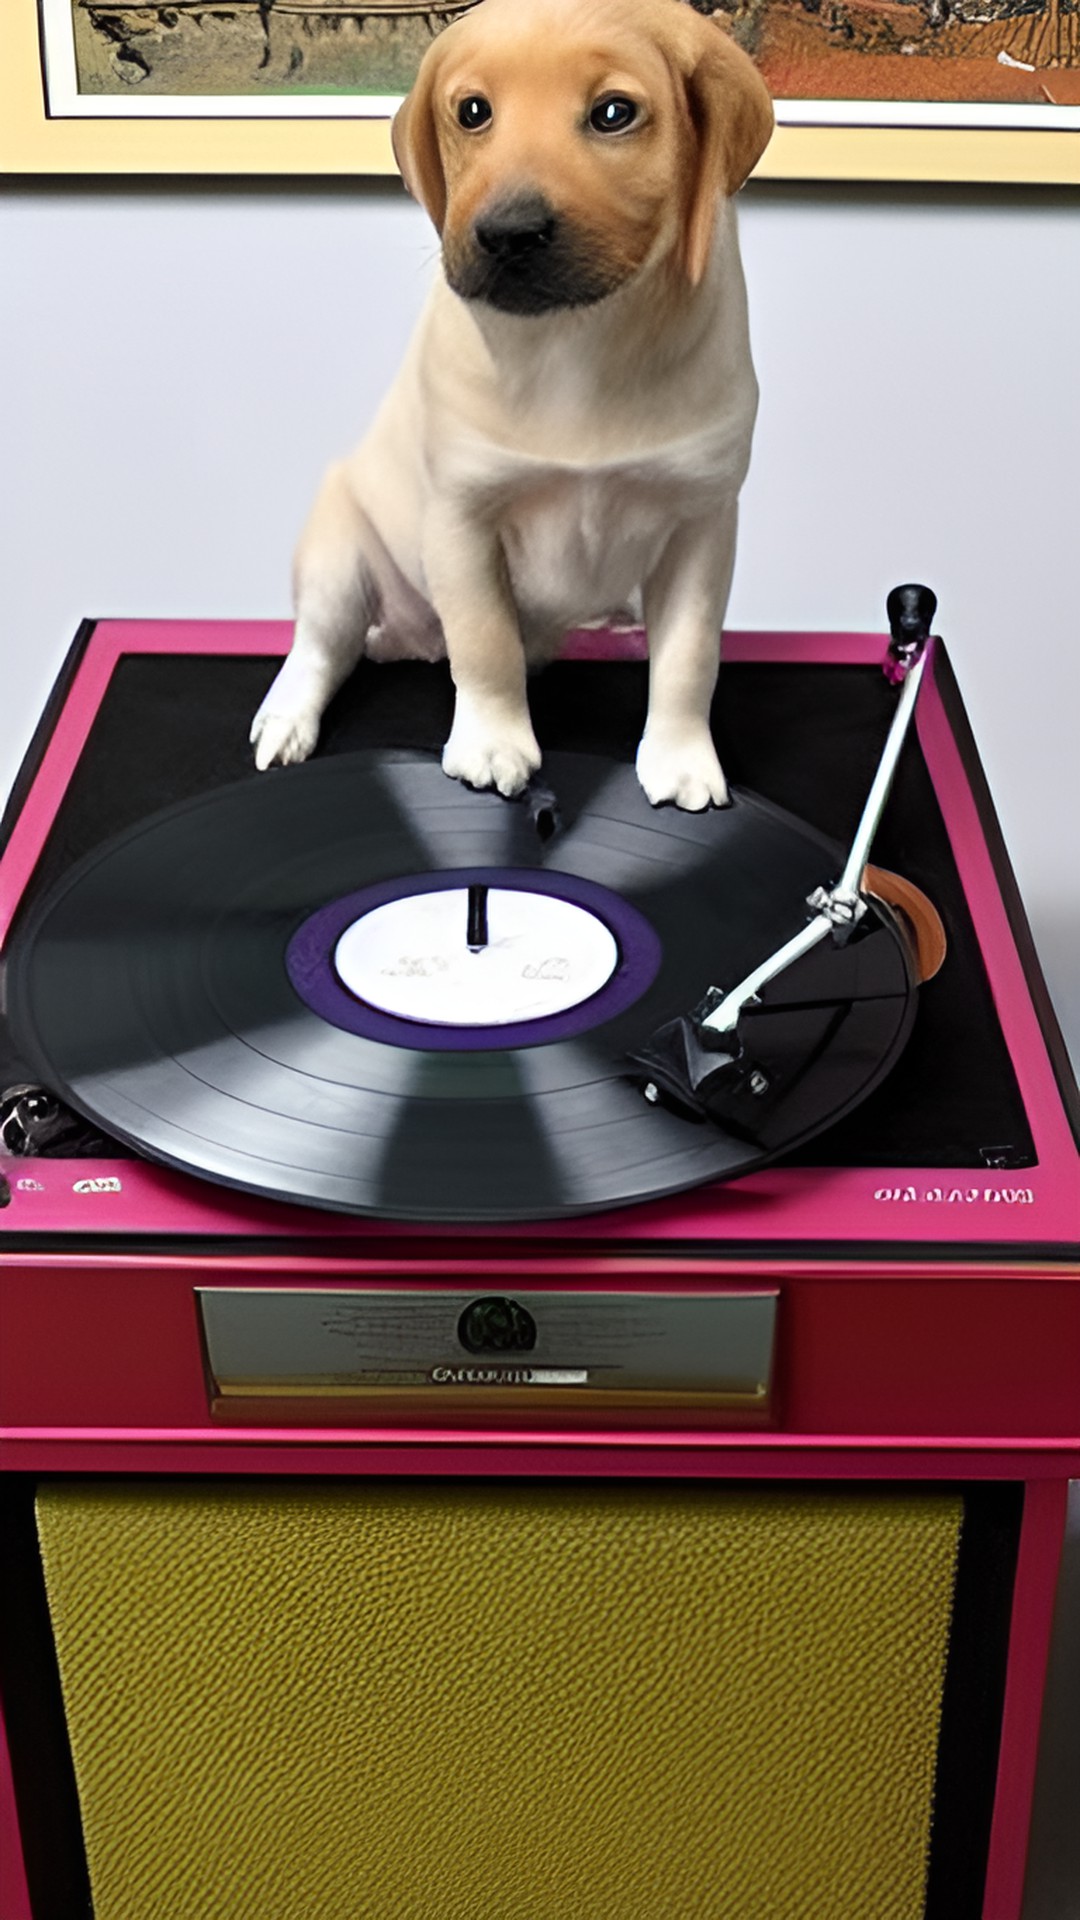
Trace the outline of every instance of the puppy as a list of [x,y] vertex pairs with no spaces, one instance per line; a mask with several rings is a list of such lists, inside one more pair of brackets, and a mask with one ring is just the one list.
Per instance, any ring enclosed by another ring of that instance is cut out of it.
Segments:
[[648,800],[698,810],[728,798],[708,721],[733,564],[738,494],[748,463],[757,399],[732,198],[772,133],[772,102],[754,66],[722,28],[678,0],[484,0],[435,40],[393,125],[393,145],[406,184],[440,232],[443,266],[398,377],[359,450],[328,473],[300,543],[295,566],[296,638],[251,728],[258,768],[304,760],[313,750],[324,708],[364,651],[377,658],[448,656],[457,698],[442,766],[451,777],[513,796],[541,763],[526,698],[526,668],[554,656],[567,628],[637,604],[650,640],[649,707],[636,767]]

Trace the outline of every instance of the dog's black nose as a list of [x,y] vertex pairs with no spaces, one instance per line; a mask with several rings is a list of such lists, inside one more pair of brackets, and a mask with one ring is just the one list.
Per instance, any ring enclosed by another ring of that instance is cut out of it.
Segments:
[[549,245],[555,233],[556,215],[541,194],[527,194],[498,202],[480,215],[474,225],[476,240],[482,251],[498,261],[521,258],[537,252]]

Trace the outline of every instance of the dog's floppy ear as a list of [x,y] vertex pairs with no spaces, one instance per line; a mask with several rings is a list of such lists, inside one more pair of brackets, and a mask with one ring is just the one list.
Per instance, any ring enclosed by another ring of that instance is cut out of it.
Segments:
[[707,267],[719,197],[737,193],[768,144],[774,125],[773,104],[767,88],[752,60],[736,43],[723,23],[700,16],[686,7],[680,52],[687,106],[694,136],[683,239],[683,263],[692,286],[699,284]]
[[403,102],[392,122],[391,135],[394,154],[408,192],[423,205],[440,235],[445,221],[447,200],[446,181],[434,117],[434,86],[439,66],[439,44],[437,40],[428,50],[420,66],[414,86]]

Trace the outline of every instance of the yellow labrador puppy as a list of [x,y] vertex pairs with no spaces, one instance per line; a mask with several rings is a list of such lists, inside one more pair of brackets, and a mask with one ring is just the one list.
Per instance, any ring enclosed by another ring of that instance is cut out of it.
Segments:
[[678,0],[485,0],[436,39],[393,126],[401,173],[441,234],[443,267],[397,379],[362,446],[328,473],[296,555],[296,639],[251,729],[259,768],[309,756],[327,703],[360,657],[448,657],[457,696],[444,770],[475,787],[518,793],[541,762],[526,697],[526,666],[552,657],[568,627],[639,600],[650,641],[649,707],[636,767],[649,801],[697,809],[726,802],[726,786],[707,723],[734,556],[737,496],[747,468],[757,399],[732,198],[771,134],[772,103],[753,65],[722,28]]

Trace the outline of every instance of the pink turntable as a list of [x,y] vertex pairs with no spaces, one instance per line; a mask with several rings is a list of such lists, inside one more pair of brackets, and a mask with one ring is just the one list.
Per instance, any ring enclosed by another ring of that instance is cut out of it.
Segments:
[[[1067,1689],[1077,1661],[1080,1449],[1080,1111],[945,646],[932,639],[871,855],[885,885],[879,971],[867,925],[826,980],[820,946],[788,976],[759,966],[833,890],[897,707],[885,634],[730,634],[714,720],[736,803],[732,818],[652,813],[631,791],[647,668],[640,634],[581,633],[531,691],[545,772],[523,804],[463,793],[437,770],[450,684],[438,665],[363,665],[337,699],[313,763],[258,776],[250,764],[246,724],[290,639],[282,623],[97,622],[81,629],[18,780],[0,841],[0,946],[7,985],[0,1031],[0,1284],[3,1480],[17,1562],[0,1660],[4,1723],[2,1920],[88,1911],[86,1854],[33,1537],[34,1488],[59,1476],[522,1479],[957,1488],[966,1502],[924,1900],[924,1920],[1064,1920],[1080,1884],[1075,1820],[1064,1812],[1080,1763]],[[423,943],[385,912],[403,898],[461,922],[463,950],[492,945],[508,896],[545,951],[507,1013],[456,985],[453,1016],[433,1019],[384,958]],[[739,1018],[683,1094],[662,1036],[677,1019],[703,1021],[740,986]],[[932,967],[904,916],[904,888],[930,905]],[[780,911],[756,903],[759,875],[791,866]]]

